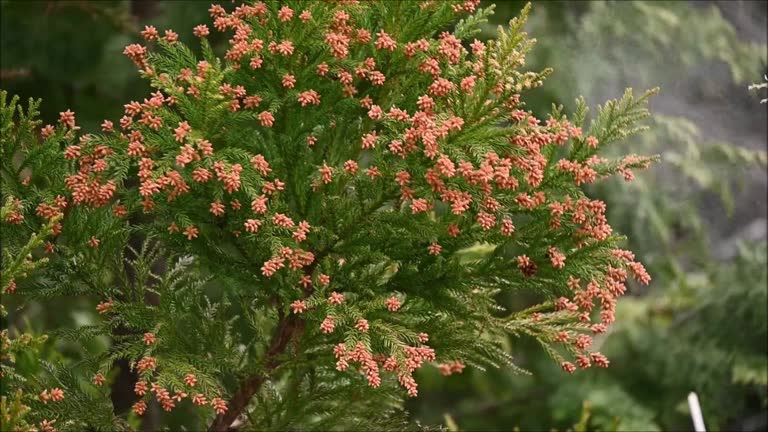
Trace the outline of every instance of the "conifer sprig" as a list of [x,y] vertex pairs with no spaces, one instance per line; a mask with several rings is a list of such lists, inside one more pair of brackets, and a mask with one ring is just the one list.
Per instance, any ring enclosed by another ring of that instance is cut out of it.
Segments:
[[[615,303],[630,276],[647,285],[651,278],[607,223],[605,203],[588,198],[581,186],[618,173],[628,180],[653,159],[632,155],[615,161],[596,156],[601,147],[641,130],[650,91],[635,99],[631,91],[600,108],[587,134],[581,129],[588,110],[582,100],[572,122],[558,108],[543,122],[524,109],[521,93],[542,84],[548,73],[521,70],[534,43],[522,30],[529,6],[488,44],[471,39],[493,8],[477,9],[478,0],[406,2],[312,2],[299,0],[210,7],[214,29],[232,34],[222,59],[207,40],[211,30],[203,23],[192,31],[202,40],[200,53],[180,44],[175,33],[147,26],[142,33],[149,47],[133,43],[124,50],[155,89],[148,99],[126,103],[122,119],[103,122],[101,134],[78,135],[74,112],[63,111],[58,125],[41,128],[42,144],[32,138],[33,112],[13,124],[3,98],[3,151],[17,162],[3,162],[3,175],[15,180],[9,192],[25,197],[2,220],[19,237],[24,220],[50,224],[57,239],[51,274],[25,283],[21,292],[40,299],[75,291],[98,297],[99,324],[57,334],[76,341],[124,328],[128,333],[114,337],[111,350],[86,362],[94,386],[101,387],[117,359],[127,359],[138,375],[134,413],[143,415],[154,398],[166,412],[185,406],[201,409],[202,420],[189,426],[220,432],[245,419],[258,429],[347,427],[400,428],[405,414],[394,407],[403,395],[417,396],[416,370],[431,364],[447,376],[469,368],[508,367],[526,374],[500,341],[509,335],[534,338],[566,372],[610,363],[600,352],[591,352],[592,334],[603,333],[614,320]],[[79,413],[90,398],[79,396],[34,413],[37,422],[65,419],[64,409]],[[521,292],[537,293],[540,302],[521,311],[506,311],[495,301],[499,294],[515,295]],[[95,427],[107,428],[118,420],[108,415],[91,417]],[[143,248],[125,250],[131,236],[148,238]],[[59,380],[65,394],[80,395],[71,381]],[[17,180],[24,168],[32,168],[29,180]],[[57,366],[49,366],[50,376],[62,376]],[[443,30],[460,18],[452,32]],[[57,169],[43,169],[56,160]]]

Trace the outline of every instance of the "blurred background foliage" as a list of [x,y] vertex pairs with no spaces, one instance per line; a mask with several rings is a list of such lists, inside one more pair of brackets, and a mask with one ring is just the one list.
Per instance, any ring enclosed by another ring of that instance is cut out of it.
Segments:
[[[768,430],[768,273],[766,269],[766,162],[767,106],[757,103],[766,95],[747,92],[748,83],[759,82],[766,73],[766,3],[742,1],[536,1],[527,31],[540,41],[526,63],[529,69],[555,68],[545,86],[526,95],[527,106],[543,117],[554,103],[573,109],[576,97],[584,94],[590,106],[621,95],[626,86],[642,90],[660,85],[662,92],[650,104],[655,116],[651,129],[613,150],[617,153],[660,154],[662,162],[630,183],[615,178],[593,188],[592,194],[608,203],[611,226],[631,239],[628,244],[655,278],[650,288],[632,287],[631,295],[619,301],[616,325],[595,343],[612,360],[609,370],[587,370],[568,377],[532,342],[518,341],[508,349],[533,376],[521,376],[505,370],[467,370],[464,374],[445,378],[433,370],[420,373],[420,397],[406,403],[414,418],[426,424],[442,424],[450,430],[611,430],[640,431],[692,429],[685,397],[694,390],[700,397],[708,430]],[[192,42],[192,26],[209,21],[206,2],[192,1],[113,0],[25,1],[0,0],[0,87],[23,98],[43,98],[42,117],[45,123],[54,123],[60,110],[74,109],[85,132],[97,130],[103,119],[118,119],[127,101],[143,99],[149,90],[121,49],[136,40],[144,24],[177,31],[185,43]],[[53,305],[30,302],[22,304],[3,299],[9,314],[4,323],[14,331],[40,335],[52,329],[84,326],[96,319],[93,299],[72,298]],[[105,349],[110,341],[103,339],[86,346],[50,337],[37,353],[46,360],[76,363],[88,353]],[[520,1],[501,1],[481,38],[494,37],[497,25],[505,25],[525,4]],[[31,371],[40,366],[33,359],[20,358],[15,367]],[[520,299],[504,299],[513,308]]]

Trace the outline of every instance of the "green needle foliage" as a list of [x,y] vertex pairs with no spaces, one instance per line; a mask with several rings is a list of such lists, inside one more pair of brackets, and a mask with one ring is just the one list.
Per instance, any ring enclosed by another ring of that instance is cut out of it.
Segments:
[[[596,184],[587,192],[611,204],[607,215],[615,229],[629,236],[628,247],[644,260],[655,280],[650,289],[634,289],[634,296],[618,303],[616,326],[596,343],[613,360],[607,374],[594,371],[564,381],[532,346],[512,340],[511,351],[535,376],[522,378],[506,372],[475,373],[452,382],[425,375],[420,400],[409,403],[409,409],[425,421],[439,421],[448,410],[458,426],[466,430],[567,428],[579,419],[583,401],[589,402],[588,430],[672,430],[690,428],[691,420],[685,399],[690,391],[698,392],[708,430],[761,430],[768,386],[760,382],[768,370],[765,354],[765,240],[749,243],[738,254],[735,239],[759,237],[765,216],[762,198],[765,192],[764,106],[758,105],[760,90],[749,99],[744,87],[764,73],[766,45],[745,41],[744,23],[723,15],[732,5],[683,2],[596,1],[540,3],[530,18],[528,30],[541,38],[527,64],[533,68],[550,66],[555,69],[545,86],[527,95],[526,102],[538,113],[546,113],[551,102],[567,104],[580,93],[595,97],[620,91],[625,85],[659,84],[672,89],[656,100],[650,130],[608,148],[608,155],[620,155],[630,151],[646,154],[660,153],[664,163],[629,183],[616,179]],[[524,6],[524,2],[503,2],[492,18],[500,22]],[[503,305],[520,305],[520,296],[506,296]],[[492,38],[495,27],[487,24],[482,34]]]
[[[132,43],[124,51],[154,88],[150,98],[125,104],[125,117],[104,122],[101,134],[79,134],[74,112],[62,111],[58,125],[39,128],[35,101],[25,112],[2,92],[2,191],[10,201],[2,219],[3,237],[12,247],[2,281],[14,280],[15,296],[49,302],[64,296],[83,295],[98,299],[99,323],[53,331],[55,338],[82,343],[100,336],[110,336],[112,345],[73,364],[41,361],[41,372],[21,383],[2,387],[4,397],[21,390],[29,421],[43,430],[131,430],[148,411],[162,409],[161,427],[218,430],[423,429],[409,422],[402,400],[419,392],[415,371],[434,366],[445,376],[465,369],[507,368],[526,375],[501,341],[507,336],[535,341],[564,373],[609,364],[607,357],[590,349],[593,334],[605,333],[630,276],[647,285],[651,277],[605,220],[606,204],[585,194],[584,186],[617,173],[630,180],[633,170],[647,167],[655,158],[632,155],[609,159],[598,154],[643,129],[652,90],[636,96],[632,90],[600,107],[589,124],[583,99],[570,120],[558,106],[542,121],[526,110],[521,94],[542,84],[550,69],[535,73],[521,69],[534,43],[522,30],[529,8],[485,44],[473,39],[494,8],[477,8],[477,1],[373,2],[293,1],[210,7],[214,28],[233,35],[223,54],[212,49],[205,24],[193,29],[201,41],[200,53],[180,43],[175,34],[148,27],[141,33],[151,48]],[[133,414],[113,413],[105,384],[123,360],[137,376]],[[13,252],[30,253],[22,241],[34,231],[56,237],[45,249],[51,261],[32,276],[30,264],[18,264]],[[501,307],[500,296],[525,298],[519,308]]]

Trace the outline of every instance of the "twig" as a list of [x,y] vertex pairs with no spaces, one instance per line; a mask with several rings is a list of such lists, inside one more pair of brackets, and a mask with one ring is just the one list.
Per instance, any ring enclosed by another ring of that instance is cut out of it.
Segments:
[[265,358],[265,368],[263,372],[252,376],[243,381],[231,399],[226,413],[216,417],[207,431],[212,432],[226,432],[233,423],[241,414],[247,406],[254,394],[258,391],[270,372],[280,365],[278,358],[285,350],[290,340],[303,331],[304,322],[295,315],[291,315],[279,322]]

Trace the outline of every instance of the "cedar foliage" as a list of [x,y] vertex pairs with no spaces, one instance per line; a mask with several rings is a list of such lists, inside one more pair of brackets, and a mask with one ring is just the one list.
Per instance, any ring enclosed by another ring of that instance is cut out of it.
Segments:
[[[597,157],[598,151],[643,129],[647,101],[655,90],[635,96],[631,90],[600,107],[589,125],[583,99],[571,120],[556,106],[544,124],[525,111],[519,94],[541,85],[548,72],[521,71],[533,43],[522,30],[528,7],[488,44],[465,48],[494,8],[477,9],[474,1],[418,2],[289,2],[241,5],[230,12],[212,6],[215,28],[235,31],[230,50],[220,59],[203,36],[201,57],[179,42],[144,32],[153,50],[134,44],[125,50],[155,90],[150,99],[126,104],[126,116],[100,133],[79,135],[72,113],[63,112],[59,126],[43,128],[38,139],[37,100],[25,111],[2,92],[2,193],[10,199],[3,217],[3,290],[26,299],[46,301],[73,294],[96,296],[103,319],[95,325],[57,331],[53,337],[81,341],[108,334],[113,346],[74,365],[43,363],[44,374],[3,386],[4,397],[21,389],[33,423],[56,421],[57,430],[129,430],[133,419],[113,414],[99,377],[110,377],[116,360],[127,359],[148,388],[133,407],[139,415],[153,398],[167,410],[190,412],[182,426],[193,429],[226,430],[230,425],[261,430],[387,429],[422,428],[409,423],[401,400],[418,392],[412,373],[424,363],[436,364],[447,376],[465,368],[507,367],[526,374],[498,342],[501,334],[531,337],[566,370],[608,363],[599,353],[590,354],[587,334],[605,332],[628,273],[647,284],[649,277],[604,220],[604,204],[585,195],[582,184],[649,165],[653,158],[634,156],[613,160]],[[18,260],[29,255],[29,234],[50,231],[54,236],[45,268],[16,273]],[[504,310],[496,300],[499,294],[535,293],[539,302],[522,310]],[[33,396],[54,388],[64,390],[61,402]],[[141,249],[129,246],[131,238],[144,239]],[[190,402],[194,394],[205,397],[206,405]],[[295,88],[285,83],[287,74],[296,78]],[[312,13],[306,22],[297,16],[304,11]],[[287,6],[297,15],[284,19]],[[320,98],[305,98],[312,89]]]
[[[597,183],[588,193],[611,204],[607,215],[614,228],[628,237],[629,248],[642,258],[655,280],[649,290],[639,289],[618,303],[617,324],[601,342],[601,350],[613,361],[607,373],[586,373],[563,382],[543,356],[518,343],[514,353],[525,353],[525,363],[535,376],[524,381],[505,373],[476,374],[453,381],[436,381],[422,388],[422,395],[410,410],[423,421],[439,421],[443,409],[448,409],[461,429],[521,428],[525,430],[569,427],[579,416],[583,401],[590,404],[590,428],[602,430],[672,430],[690,427],[690,414],[684,409],[689,391],[698,392],[707,429],[758,430],[767,401],[765,343],[765,239],[745,245],[744,256],[736,257],[735,239],[754,241],[754,227],[764,225],[765,210],[753,198],[765,194],[764,111],[758,103],[760,96],[746,94],[745,86],[764,74],[766,46],[746,39],[741,24],[723,16],[731,5],[682,2],[598,1],[586,3],[545,3],[536,6],[527,30],[541,38],[527,64],[533,68],[551,66],[555,71],[542,90],[525,98],[529,108],[540,115],[552,103],[566,103],[579,94],[588,94],[593,100],[620,90],[627,84],[669,86],[684,76],[686,84],[655,100],[651,130],[606,150],[616,156],[632,151],[644,154],[662,153],[663,162],[629,184],[618,180]],[[492,20],[516,14],[525,2],[500,3]],[[737,317],[730,326],[712,316],[713,310]],[[731,114],[700,117],[714,105]],[[685,100],[686,110],[674,110],[674,102]],[[742,4],[742,13],[757,5]],[[482,34],[493,37],[493,25]],[[735,117],[744,118],[745,124],[734,124]],[[490,416],[490,407],[503,407]],[[723,143],[713,131],[722,131]]]

